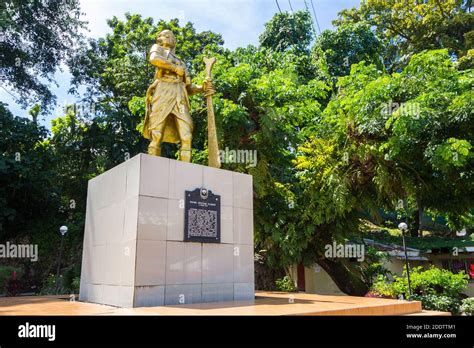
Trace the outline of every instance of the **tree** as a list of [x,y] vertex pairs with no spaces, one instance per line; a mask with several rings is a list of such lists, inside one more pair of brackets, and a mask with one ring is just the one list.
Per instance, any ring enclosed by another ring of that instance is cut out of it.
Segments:
[[258,250],[266,250],[269,263],[274,267],[285,267],[301,262],[301,251],[307,246],[298,242],[295,236],[305,232],[296,229],[295,224],[298,219],[297,200],[298,192],[294,185],[297,181],[292,164],[296,154],[295,150],[304,140],[313,125],[318,123],[322,110],[322,103],[327,99],[329,87],[322,81],[314,79],[307,81],[307,77],[300,74],[291,52],[280,53],[264,48],[239,49],[229,60],[219,60],[219,64],[216,68],[216,87],[220,94],[216,101],[216,113],[221,131],[220,138],[221,148],[242,149],[255,149],[258,154],[258,163],[256,167],[248,167],[244,164],[224,163],[223,168],[250,173],[254,176],[255,204],[255,237]]
[[359,62],[363,60],[370,64],[374,64],[383,70],[382,51],[383,51],[381,43],[374,33],[371,31],[369,26],[363,23],[349,24],[338,26],[335,31],[326,30],[319,36],[313,49],[313,53],[314,57],[318,63],[316,65],[323,71],[327,68],[327,72],[335,81],[337,77],[344,76],[349,74],[351,65]]
[[270,48],[279,52],[283,52],[289,49],[293,49],[298,52],[306,52],[313,38],[313,35],[311,30],[312,24],[311,14],[307,11],[298,11],[293,13],[284,12],[275,14],[271,20],[265,24],[265,30],[260,36],[259,40],[262,47]]
[[33,235],[37,224],[41,221],[44,216],[53,213],[55,208],[54,199],[56,192],[54,188],[54,159],[44,141],[47,135],[46,129],[38,126],[27,119],[15,117],[6,109],[5,104],[0,103],[0,151],[1,155],[0,160],[0,235],[2,239],[12,238],[18,236]]
[[[25,285],[37,285],[54,265],[59,239],[58,228],[67,220],[67,215],[61,208],[63,203],[61,182],[58,177],[58,171],[57,160],[47,140],[48,133],[46,129],[25,118],[14,117],[6,108],[4,104],[0,104],[0,168],[0,240],[26,244],[37,244],[40,257],[37,262],[31,263],[24,260],[13,260],[15,266],[24,265]],[[73,236],[76,229],[72,228]]]
[[474,14],[469,10],[472,4],[470,0],[458,0],[440,1],[436,0],[418,1],[393,0],[389,1],[381,0],[368,0],[361,3],[361,7],[341,11],[338,19],[333,22],[338,26],[349,23],[357,23],[364,22],[374,27],[377,34],[387,48],[387,57],[390,65],[394,63],[396,69],[400,63],[405,63],[411,55],[426,49],[448,49],[449,53],[459,58],[465,56],[472,47],[474,32]]
[[401,73],[386,74],[363,62],[352,66],[350,75],[339,79],[340,94],[329,103],[323,114],[322,125],[305,145],[300,147],[296,167],[300,172],[299,176],[304,188],[306,211],[300,214],[302,224],[314,224],[319,232],[308,236],[310,244],[318,245],[327,232],[327,238],[336,237],[338,227],[346,225],[346,233],[358,233],[358,216],[355,212],[367,209],[376,219],[378,207],[393,210],[400,199],[412,201],[416,209],[426,209],[434,213],[444,213],[462,220],[463,216],[472,214],[473,164],[472,145],[474,141],[472,125],[472,72],[458,71],[445,50],[415,54]]
[[[412,187],[409,191],[415,202],[414,234],[418,232],[419,228],[416,216],[426,209],[436,214],[444,213],[456,220],[472,211],[473,203],[472,167],[473,161],[472,145],[474,141],[473,115],[472,111],[474,95],[472,91],[473,84],[472,71],[458,71],[450,59],[446,49],[414,55],[404,71],[393,79],[396,90],[392,92],[392,100],[398,102],[400,107],[391,114],[386,124],[389,136],[385,149],[388,157],[398,162],[400,166],[406,170]],[[457,228],[464,227],[458,224]],[[416,82],[413,76],[417,76]]]
[[0,8],[2,40],[0,40],[0,71],[4,82],[18,94],[17,102],[25,107],[29,104],[36,102],[42,103],[44,113],[55,99],[47,84],[54,81],[53,77],[60,64],[68,57],[74,54],[77,43],[81,41],[80,29],[84,28],[85,23],[79,19],[80,15],[79,0],[48,0],[44,1],[32,0],[8,0],[1,2]]

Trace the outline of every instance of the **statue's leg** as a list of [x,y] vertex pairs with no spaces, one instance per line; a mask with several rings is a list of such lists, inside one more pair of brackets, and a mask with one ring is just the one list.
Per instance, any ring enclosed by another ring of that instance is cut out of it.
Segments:
[[162,155],[161,154],[161,144],[163,137],[166,124],[166,119],[159,123],[158,125],[154,124],[153,128],[150,129],[151,140],[148,149],[148,154],[158,156]]
[[152,138],[148,147],[148,154],[158,156],[162,155],[161,154],[161,142],[163,135],[162,131],[160,130],[152,130],[151,132],[151,136]]
[[177,127],[178,132],[180,137],[181,144],[180,151],[180,160],[186,162],[191,162],[191,157],[192,151],[191,147],[192,139],[192,131],[190,125],[184,121],[176,117]]

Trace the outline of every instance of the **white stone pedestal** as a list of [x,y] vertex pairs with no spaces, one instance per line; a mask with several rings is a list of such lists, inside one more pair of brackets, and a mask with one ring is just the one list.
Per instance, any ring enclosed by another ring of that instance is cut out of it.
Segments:
[[[164,158],[140,154],[89,181],[80,291],[80,300],[84,301],[123,307],[157,306],[208,302],[254,300],[253,205],[252,177],[248,175]],[[186,190],[190,191],[203,186],[221,197],[221,243],[200,243],[184,242],[184,196]]]

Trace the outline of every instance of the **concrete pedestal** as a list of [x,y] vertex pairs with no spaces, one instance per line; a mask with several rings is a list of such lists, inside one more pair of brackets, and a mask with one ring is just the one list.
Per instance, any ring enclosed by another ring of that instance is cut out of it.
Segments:
[[[80,291],[80,300],[123,307],[142,307],[209,302],[248,300],[254,299],[253,210],[252,176],[244,174],[152,156],[140,154],[89,181]],[[221,197],[221,243],[202,243],[184,242],[184,196],[186,190],[190,191],[203,186]]]

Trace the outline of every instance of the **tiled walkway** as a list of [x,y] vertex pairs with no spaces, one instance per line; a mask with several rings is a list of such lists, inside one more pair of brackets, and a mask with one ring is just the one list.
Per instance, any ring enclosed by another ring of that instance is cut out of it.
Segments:
[[[103,305],[71,301],[69,296],[42,296],[10,297],[0,298],[0,315],[401,315],[421,313],[421,302],[413,302],[385,299],[344,296],[333,296],[298,293],[294,294],[275,292],[256,292],[256,301],[211,303],[192,305],[186,305],[159,307],[147,307],[127,309]],[[441,315],[438,311],[432,315]],[[429,315],[429,311],[424,313]]]

